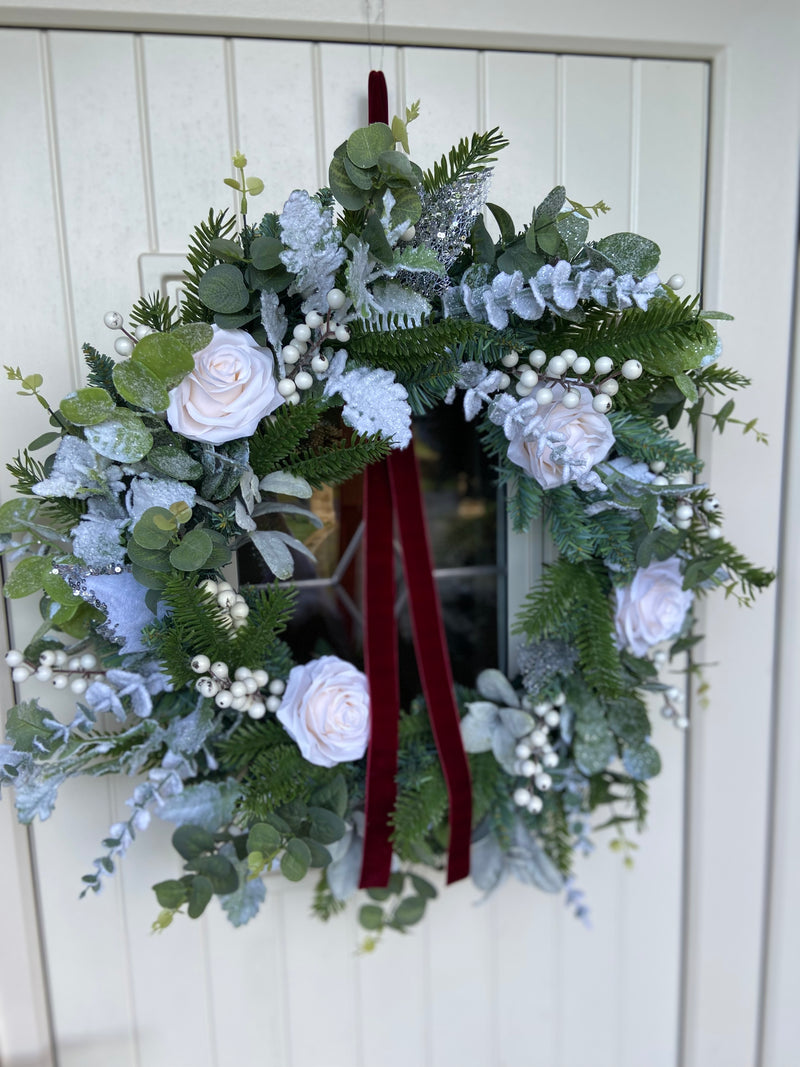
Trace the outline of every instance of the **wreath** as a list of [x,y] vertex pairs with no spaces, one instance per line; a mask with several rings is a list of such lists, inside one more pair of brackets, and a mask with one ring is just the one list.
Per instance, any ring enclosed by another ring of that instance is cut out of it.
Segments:
[[[4,595],[40,597],[42,625],[6,657],[15,683],[38,682],[75,696],[71,717],[58,717],[32,697],[10,709],[0,753],[0,785],[13,786],[20,821],[49,818],[62,782],[77,775],[137,775],[127,814],[111,827],[82,890],[95,893],[154,813],[177,825],[172,839],[184,869],[154,886],[159,930],[181,913],[196,919],[215,895],[236,927],[258,913],[270,869],[296,882],[315,870],[314,913],[326,920],[362,887],[359,918],[369,945],[384,929],[407,930],[438,892],[426,871],[445,868],[489,893],[509,874],[549,892],[562,891],[579,918],[587,908],[571,873],[574,858],[603,826],[630,864],[629,827],[645,824],[648,780],[660,771],[645,695],[659,694],[662,714],[685,729],[684,688],[663,672],[696,644],[695,600],[720,587],[746,605],[774,576],[748,562],[723,535],[721,505],[701,476],[702,460],[673,432],[686,415],[692,430],[705,415],[718,432],[736,422],[732,398],[712,412],[708,401],[750,383],[720,363],[714,313],[677,294],[684,279],[659,280],[657,244],[629,232],[590,240],[590,222],[608,207],[577,203],[559,185],[542,200],[520,232],[504,208],[486,201],[493,162],[506,143],[498,129],[463,140],[426,173],[409,158],[408,129],[419,106],[388,122],[380,76],[372,76],[371,119],[334,151],[326,190],[292,192],[281,211],[251,219],[248,202],[264,190],[240,153],[233,157],[239,211],[212,211],[193,233],[180,305],[158,294],[139,299],[128,316],[106,313],[117,360],[84,345],[88,383],[51,408],[40,377],[8,366],[8,376],[49,411],[51,428],[8,464],[19,495],[0,506],[0,549],[13,564]],[[433,580],[411,439],[412,416],[455,402],[478,427],[516,531],[544,522],[558,554],[530,592],[514,624],[524,638],[515,675],[484,669],[469,689],[452,685]],[[299,553],[314,560],[307,531],[320,521],[306,505],[314,490],[346,481],[365,471],[364,666],[326,653],[297,664],[282,635],[293,612],[292,573]],[[424,695],[400,713],[397,694],[392,542],[394,521],[400,531]],[[270,581],[234,589],[223,570],[246,541],[263,559]]]

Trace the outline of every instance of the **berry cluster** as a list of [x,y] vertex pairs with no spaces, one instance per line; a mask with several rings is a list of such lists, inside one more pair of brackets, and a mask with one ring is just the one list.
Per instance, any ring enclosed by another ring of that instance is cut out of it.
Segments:
[[5,662],[11,668],[13,682],[20,684],[32,678],[41,682],[50,682],[56,690],[69,688],[77,696],[84,693],[92,681],[102,680],[105,675],[102,670],[97,671],[97,658],[90,653],[70,657],[63,649],[54,650],[48,649],[42,652],[37,665],[26,660],[23,652],[12,648],[5,656]]
[[121,331],[122,336],[115,340],[114,347],[117,354],[126,359],[131,356],[135,343],[152,332],[149,326],[139,324],[131,334],[125,327],[123,316],[117,311],[107,311],[104,316],[104,325],[114,331]]
[[215,597],[217,605],[221,612],[223,624],[233,629],[237,630],[246,624],[250,609],[244,597],[236,592],[230,583],[223,581],[218,582],[212,579],[207,579],[201,583],[201,589]]
[[[560,353],[549,358],[543,350],[535,349],[527,355],[528,364],[517,371],[516,393],[523,398],[529,396],[535,387],[540,386],[536,394],[536,400],[541,407],[553,403],[554,395],[551,386],[558,384],[565,386],[565,391],[557,402],[568,409],[577,408],[581,402],[579,393],[573,387],[581,385],[595,393],[592,403],[594,410],[604,414],[611,410],[614,397],[619,390],[619,378],[632,381],[641,377],[643,370],[641,363],[634,359],[626,360],[619,369],[615,371],[613,360],[606,355],[595,359],[593,376],[588,379],[584,378],[592,371],[592,363],[586,356],[580,356],[574,349],[565,349]],[[519,366],[521,356],[515,350],[502,357],[502,365],[511,371]],[[507,389],[511,383],[511,376],[505,374],[500,388]]]
[[[267,670],[242,667],[236,669],[231,680],[228,665],[221,661],[212,663],[207,655],[199,654],[191,660],[191,669],[200,676],[195,683],[196,690],[204,697],[214,700],[217,708],[244,711],[253,719],[261,719],[268,712],[277,712],[286,683],[279,679],[270,680]],[[267,695],[261,692],[267,687]]]
[[515,770],[521,776],[529,779],[528,784],[515,789],[513,797],[516,806],[525,807],[530,813],[538,813],[544,807],[540,793],[548,791],[552,785],[552,779],[548,771],[558,766],[559,758],[550,739],[550,731],[559,726],[561,716],[559,709],[566,701],[565,694],[559,693],[552,701],[533,704],[525,697],[521,705],[535,717],[536,723],[532,731],[517,742],[515,753],[517,759]]
[[347,300],[345,293],[335,287],[327,293],[328,312],[325,317],[313,310],[305,315],[305,322],[294,326],[292,341],[282,347],[281,355],[287,374],[278,382],[278,391],[289,403],[299,403],[299,391],[309,390],[315,382],[310,370],[320,375],[329,368],[329,360],[320,347],[326,342],[334,340],[340,344],[346,344],[350,339],[350,330],[334,318],[334,313],[345,307]]

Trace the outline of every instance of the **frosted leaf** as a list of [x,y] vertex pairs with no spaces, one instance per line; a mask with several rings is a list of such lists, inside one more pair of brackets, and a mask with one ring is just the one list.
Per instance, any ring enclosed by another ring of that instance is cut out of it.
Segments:
[[255,917],[266,897],[266,888],[261,877],[251,878],[247,860],[238,861],[232,860],[239,877],[239,888],[234,892],[220,897],[220,904],[232,925],[237,928],[245,924]]
[[513,707],[503,707],[499,709],[499,717],[503,724],[515,738],[519,739],[523,737],[534,729],[536,724],[533,718],[529,713]]
[[204,700],[199,700],[196,709],[189,714],[181,716],[172,720],[167,730],[166,741],[171,751],[184,755],[195,755],[203,746],[215,728],[215,721],[214,712],[210,704]]
[[74,553],[90,567],[101,568],[123,564],[125,549],[120,543],[121,534],[128,520],[104,518],[86,514],[71,532]]
[[46,820],[53,812],[59,788],[65,779],[65,775],[55,775],[45,778],[23,775],[18,776],[14,783],[15,791],[15,804],[20,822],[27,824],[31,823],[37,817],[42,821]]
[[357,368],[328,381],[324,393],[326,399],[337,393],[341,395],[345,402],[342,415],[345,423],[364,435],[379,434],[386,439],[392,439],[394,448],[406,448],[411,440],[411,412],[405,388],[395,380],[394,373],[383,369]]
[[507,863],[510,871],[521,883],[534,885],[545,892],[556,893],[561,891],[564,885],[563,876],[546,854],[534,836],[530,833],[521,820],[516,819],[511,846],[507,854]]
[[470,875],[477,888],[488,894],[498,887],[504,879],[507,872],[506,868],[505,855],[494,834],[490,832],[477,841],[472,842],[470,853]]
[[350,234],[344,242],[351,253],[346,266],[347,292],[359,317],[368,318],[373,310],[377,310],[377,302],[367,286],[381,276],[382,271],[373,269],[373,262],[368,245],[354,234]]
[[281,304],[277,293],[262,290],[260,299],[261,313],[261,321],[266,333],[269,345],[276,354],[280,352],[288,324],[287,316]]
[[124,500],[131,520],[131,526],[135,525],[148,508],[156,506],[169,509],[170,505],[183,501],[190,507],[194,506],[196,490],[188,484],[170,479],[154,479],[147,476],[142,476],[133,480]]
[[519,699],[507,678],[498,669],[488,669],[481,672],[478,676],[476,685],[479,692],[484,698],[498,704],[513,708],[519,706]]
[[463,403],[466,422],[471,421],[480,411],[484,403],[489,403],[491,399],[491,394],[501,388],[503,377],[503,372],[499,370],[488,371],[484,365],[472,362],[462,364],[460,369],[458,384],[466,390]]
[[181,794],[166,801],[158,811],[159,818],[178,825],[198,825],[211,832],[215,832],[232,821],[237,800],[241,794],[240,786],[232,778],[222,782],[205,781],[186,786]]
[[328,312],[326,295],[334,285],[336,271],[346,259],[346,252],[339,242],[339,234],[333,223],[333,210],[325,208],[304,190],[295,190],[287,200],[280,217],[281,239],[286,248],[280,254],[281,262],[296,276],[289,292],[300,292],[304,298],[302,309],[304,313],[313,310],[323,313]]
[[66,436],[61,441],[54,460],[50,476],[32,487],[33,494],[44,497],[67,497],[77,499],[85,499],[93,494],[103,492],[106,486],[102,471],[109,466],[108,460],[100,457],[88,443],[74,436]]
[[393,281],[376,283],[372,290],[375,304],[370,320],[384,330],[396,329],[396,323],[392,321],[395,316],[411,326],[418,326],[431,313],[431,304],[424,296]]
[[354,825],[348,830],[343,839],[327,847],[334,857],[326,870],[326,878],[332,894],[338,901],[345,901],[355,893],[358,888],[363,855],[363,838]]
[[101,630],[109,639],[123,645],[122,652],[126,654],[147,651],[141,635],[143,628],[153,622],[155,617],[145,603],[146,589],[138,583],[130,572],[124,571],[118,574],[85,576],[86,598],[107,616]]

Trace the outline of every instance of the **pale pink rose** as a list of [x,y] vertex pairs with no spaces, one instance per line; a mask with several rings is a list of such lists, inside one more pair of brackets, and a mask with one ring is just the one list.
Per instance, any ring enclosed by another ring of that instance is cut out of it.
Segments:
[[[591,474],[592,468],[606,457],[615,441],[610,421],[604,414],[595,411],[592,406],[592,393],[586,387],[573,387],[582,400],[578,407],[569,409],[557,402],[566,391],[563,386],[553,386],[554,402],[539,408],[535,420],[535,433],[524,436],[521,431],[510,443],[507,452],[509,458],[547,490],[575,480],[581,488],[603,488],[599,478]],[[564,435],[562,440],[552,446],[545,436],[554,433]],[[553,458],[553,447],[563,451],[558,460]],[[537,396],[539,389],[531,395]]]
[[315,765],[330,767],[342,762],[360,759],[366,750],[370,732],[370,709],[368,683],[365,675],[351,664],[334,656],[323,656],[303,666],[297,666],[292,669],[277,717],[291,737],[295,740],[304,758]]
[[637,571],[630,585],[616,588],[616,609],[615,622],[618,645],[637,656],[645,656],[650,648],[660,642],[678,635],[693,599],[692,591],[683,589],[683,579],[678,558],[673,556],[663,561],[656,561]]
[[166,415],[172,429],[187,439],[218,444],[252,435],[261,419],[275,410],[284,401],[277,389],[274,373],[274,358],[270,349],[259,346],[250,334],[240,329],[224,330],[213,325],[214,335],[209,345],[194,354],[195,367],[169,395],[170,401]]

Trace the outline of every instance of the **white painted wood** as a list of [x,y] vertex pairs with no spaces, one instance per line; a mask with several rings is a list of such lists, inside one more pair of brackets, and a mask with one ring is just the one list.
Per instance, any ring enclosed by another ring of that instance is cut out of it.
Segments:
[[[668,21],[624,0],[611,9],[583,4],[579,18],[568,6],[549,10],[545,21],[532,9],[518,5],[500,9],[466,0],[458,5],[407,0],[401,11],[388,12],[387,40],[528,48],[620,52],[624,55],[701,56],[714,60],[712,79],[711,176],[706,274],[706,303],[735,310],[738,322],[726,330],[730,359],[757,372],[757,387],[742,405],[742,410],[763,411],[762,420],[774,437],[768,460],[753,460],[753,445],[726,432],[724,452],[716,443],[711,450],[713,483],[725,500],[732,539],[761,560],[773,556],[779,486],[777,445],[781,436],[782,412],[771,400],[785,378],[788,347],[788,312],[791,290],[797,161],[797,14],[792,6],[774,1],[752,12],[749,5],[694,4],[676,0]],[[692,736],[689,910],[684,1058],[686,1067],[746,1067],[755,1062],[759,995],[758,972],[762,946],[763,861],[768,800],[766,717],[760,711],[769,704],[772,640],[772,603],[768,597],[756,615],[747,618],[727,604],[715,604],[706,618],[715,635],[702,657],[723,662],[711,675],[713,706],[698,720]],[[112,23],[117,28],[155,28],[170,21],[186,30],[208,29],[216,18],[222,31],[363,39],[362,6],[357,0],[344,0],[334,7],[311,0],[298,12],[270,0],[244,0],[222,18],[213,0],[194,3],[190,13],[172,0],[160,5],[161,14],[153,14],[141,3],[129,7],[125,0],[100,1],[91,17],[60,3],[43,5],[33,0],[23,9],[0,5],[0,16],[7,21],[68,20],[70,25]],[[76,301],[91,312],[91,322],[54,329],[52,316],[35,326],[42,353],[52,352],[52,335],[97,337],[102,310],[117,303],[124,308],[135,286],[135,256],[146,249],[153,222],[148,223],[144,191],[115,207],[115,191],[101,188],[112,197],[110,214],[130,221],[138,242],[131,250],[124,227],[121,241],[115,234],[113,263],[85,244],[87,262],[69,264],[96,287],[97,276],[116,289],[107,300]],[[780,950],[796,934],[797,920],[782,902],[791,898],[791,867],[777,865],[775,874],[772,949],[764,1067],[793,1062],[788,958]],[[638,988],[644,1001],[651,971],[665,970],[649,943],[629,939],[623,952],[631,961],[638,955],[638,968],[620,988],[629,992]],[[577,1021],[587,1030],[591,1021],[599,1021],[596,1049],[605,1035],[595,988],[574,989],[566,982],[552,1012],[557,1029],[566,1023],[558,1014],[567,1000],[580,1001],[586,1015]],[[113,175],[119,181],[119,159],[137,161],[137,149],[126,139],[131,130],[139,132],[137,110],[125,107],[121,122],[116,114]],[[770,234],[769,270],[753,271],[754,251],[764,242],[763,213],[751,205],[758,191],[757,204],[766,204],[783,223]],[[48,231],[41,191],[35,190],[35,209],[11,214],[5,224],[20,227],[19,248],[31,238],[30,217],[42,217],[43,233]],[[97,912],[89,922],[82,917],[100,901],[82,904],[83,913],[60,914],[59,921],[85,923],[83,934],[74,936],[79,959],[91,937],[98,937]],[[797,808],[786,769],[781,772],[775,810],[787,826]],[[790,740],[791,685],[784,685],[779,706],[780,738]],[[519,91],[515,113],[537,121],[543,108],[537,98]],[[20,58],[16,67],[0,66],[0,79],[6,69],[16,70],[15,90],[21,79],[38,80],[38,64]],[[605,82],[598,82],[592,106],[598,119],[608,113]],[[136,71],[135,57],[116,64],[119,96],[125,96],[125,71]],[[77,872],[53,866],[44,878],[55,880],[60,891]],[[45,108],[32,85],[32,131]],[[87,837],[85,855],[94,855],[96,839],[106,831],[100,824]],[[664,107],[674,107],[683,90],[670,81]],[[787,543],[794,543],[797,510],[787,513]],[[656,904],[647,917],[645,935],[663,920]],[[73,192],[69,193],[70,218],[64,222],[71,240],[75,237]],[[653,877],[675,875],[670,861],[656,863]],[[14,308],[26,306],[22,272],[13,272],[20,290]],[[70,84],[87,83],[91,77],[87,69],[71,71]],[[97,110],[97,91],[83,110],[84,126]],[[6,152],[0,166],[24,169],[22,160]],[[674,155],[682,154],[687,140],[678,124]],[[84,127],[64,139],[86,148]],[[783,602],[788,605],[797,580],[789,572]],[[108,161],[89,169],[93,180],[113,167]],[[632,1021],[619,1013],[616,1017],[630,1042]],[[451,114],[461,106],[457,98],[445,116],[444,129],[452,129]],[[0,121],[18,122],[21,114],[6,108]],[[14,55],[22,34],[4,35]],[[518,1054],[503,1029],[510,1065]],[[680,260],[684,254],[653,229],[664,244]],[[483,66],[483,78],[491,86],[493,69],[488,60]],[[48,248],[57,247],[57,212],[49,241]],[[580,949],[567,946],[566,961],[577,951],[586,957],[585,937]],[[59,97],[58,118],[71,91],[68,85]],[[546,1048],[558,1049],[564,1031],[560,1029]],[[616,964],[613,960],[601,971],[607,984]],[[561,1045],[560,1062],[570,1064],[571,1050]],[[63,170],[66,185],[74,182],[74,165]],[[96,86],[103,80],[96,62],[90,74]],[[113,956],[117,951],[117,934],[105,939]],[[609,162],[590,174],[592,189]],[[638,1062],[658,1062],[651,1047]],[[109,1054],[104,1062],[126,1063],[127,1052],[119,1058]],[[633,1051],[613,1048],[634,1064]],[[640,871],[626,877],[626,887],[634,885]],[[58,373],[68,376],[69,364],[61,360]],[[408,98],[422,94],[407,84]],[[604,1047],[589,1062],[610,1054]],[[118,48],[122,37],[104,38]],[[640,1019],[636,1033],[644,1033],[647,1023]],[[52,290],[60,295],[56,270]],[[86,219],[89,213],[82,204],[78,215]],[[645,186],[639,183],[640,209]],[[12,181],[15,192],[26,185]],[[763,371],[753,361],[758,352]],[[655,847],[652,834],[645,848]],[[642,65],[642,87],[648,82]],[[628,900],[619,909],[627,913]]]

